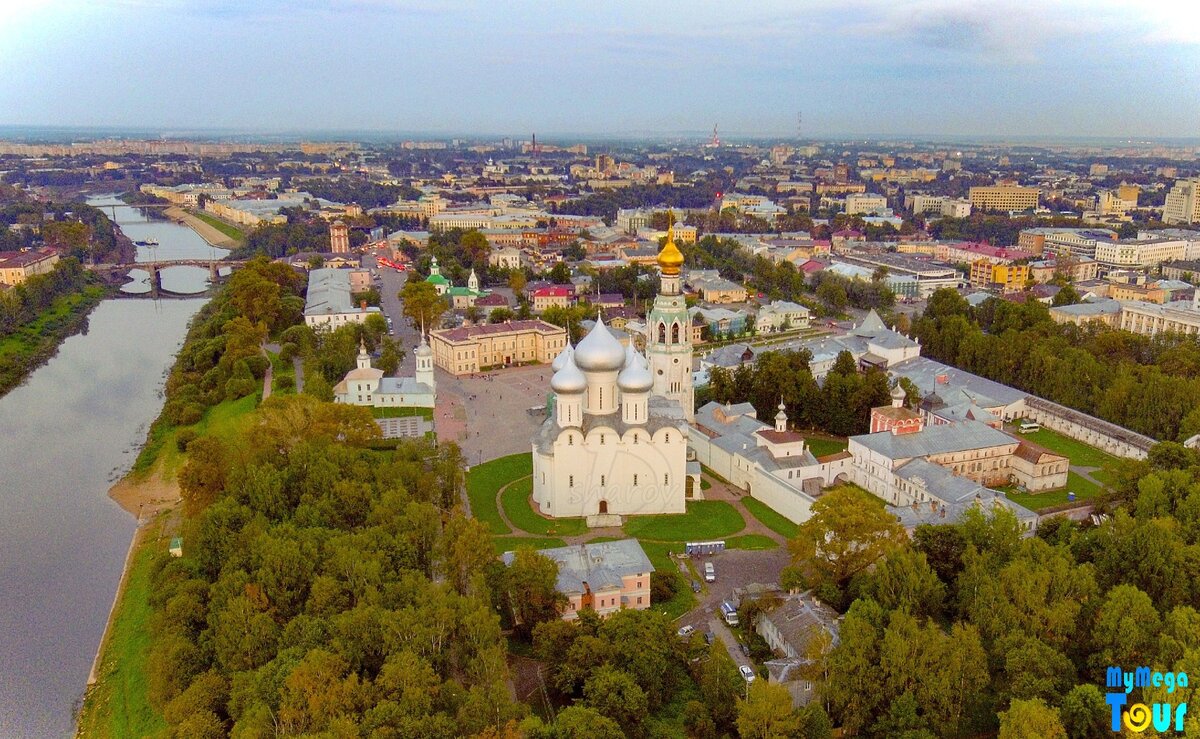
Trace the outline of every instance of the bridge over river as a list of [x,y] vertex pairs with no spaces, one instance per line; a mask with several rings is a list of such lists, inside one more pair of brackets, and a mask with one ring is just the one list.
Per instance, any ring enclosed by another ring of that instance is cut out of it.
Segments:
[[[93,271],[106,273],[113,276],[120,274],[124,275],[135,269],[145,270],[149,273],[151,290],[150,295],[172,292],[164,288],[162,282],[162,274],[165,270],[177,267],[196,267],[209,270],[209,285],[214,285],[220,280],[220,268],[228,267],[231,271],[246,264],[247,260],[211,259],[170,259],[141,262],[106,264],[98,264],[91,267]],[[188,297],[194,297],[196,293],[190,293]]]

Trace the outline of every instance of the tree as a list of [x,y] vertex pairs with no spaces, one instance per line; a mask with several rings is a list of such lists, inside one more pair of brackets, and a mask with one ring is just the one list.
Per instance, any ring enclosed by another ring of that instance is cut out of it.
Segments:
[[486,269],[491,248],[490,244],[486,237],[476,229],[472,229],[463,234],[459,244],[464,253],[465,260],[478,271],[482,271]]
[[710,717],[721,730],[726,731],[733,729],[738,712],[737,702],[745,688],[745,682],[721,640],[716,640],[710,645],[707,659],[701,663],[698,684]]
[[1159,614],[1148,595],[1134,586],[1121,584],[1111,589],[1105,597],[1097,615],[1094,636],[1096,650],[1091,657],[1095,669],[1103,669],[1108,665],[1136,665],[1151,664],[1156,652],[1156,641],[1161,622]]
[[439,295],[433,284],[425,281],[409,278],[398,295],[403,305],[403,313],[417,329],[431,330],[439,327],[442,316],[449,308],[443,296]]
[[738,702],[737,734],[744,739],[786,739],[794,735],[800,727],[800,719],[792,709],[791,696],[786,687],[763,680],[757,680],[749,684],[746,699]]
[[822,496],[812,507],[812,517],[800,526],[797,534],[789,543],[793,564],[811,586],[828,583],[841,587],[855,574],[862,571],[905,543],[907,538],[903,529],[896,520],[874,497],[858,488],[844,486]]
[[493,324],[502,323],[506,321],[511,321],[514,317],[514,313],[511,309],[503,307],[497,307],[490,312],[488,316],[488,323]]
[[556,562],[527,547],[521,547],[516,550],[512,564],[508,567],[506,581],[506,594],[513,614],[516,632],[524,638],[529,638],[538,624],[558,619],[560,610],[566,603],[567,598],[556,589],[558,567]]
[[189,512],[193,514],[203,509],[215,501],[224,489],[226,478],[227,450],[225,444],[218,438],[211,436],[203,436],[192,441],[189,445],[187,460],[178,473],[178,481],[182,498]]
[[642,722],[648,713],[648,703],[646,695],[629,674],[606,666],[596,670],[584,685],[584,705],[592,708],[616,722],[630,736],[641,736]]
[[1040,699],[1013,701],[1008,711],[1000,713],[1000,724],[999,739],[1026,739],[1030,737],[1039,737],[1045,739],[1066,739],[1067,735],[1056,710],[1048,706]]
[[846,289],[838,282],[831,280],[823,280],[816,290],[817,297],[825,306],[829,313],[836,315],[842,314],[849,303]]
[[1052,300],[1051,305],[1055,307],[1076,304],[1083,301],[1077,290],[1072,285],[1067,285],[1062,287],[1054,296]]
[[554,723],[555,731],[555,739],[624,739],[625,735],[618,723],[592,708],[580,705],[574,705],[563,709],[558,715]]
[[900,608],[913,614],[934,617],[939,616],[945,594],[945,587],[928,563],[925,554],[906,547],[894,551],[868,575],[861,594],[871,597],[883,607],[889,610]]
[[571,270],[565,262],[560,261],[555,263],[549,272],[548,277],[551,282],[562,285],[569,284],[571,280]]
[[508,284],[515,294],[519,295],[523,293],[527,283],[524,271],[519,269],[512,269],[509,275]]
[[1101,735],[1108,724],[1107,717],[1110,711],[1102,692],[1094,684],[1080,684],[1071,689],[1063,698],[1059,711],[1064,728],[1069,739],[1085,739]]

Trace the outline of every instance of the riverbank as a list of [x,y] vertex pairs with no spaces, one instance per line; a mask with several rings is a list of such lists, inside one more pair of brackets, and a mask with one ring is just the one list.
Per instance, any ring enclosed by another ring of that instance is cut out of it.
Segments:
[[76,726],[76,737],[94,738],[145,736],[155,734],[166,727],[165,719],[149,703],[145,669],[151,648],[150,621],[152,610],[149,600],[151,574],[156,556],[166,547],[172,516],[165,513],[153,518],[135,531],[103,637],[99,645]]
[[99,303],[111,295],[114,289],[103,285],[91,284],[78,291],[55,299],[51,306],[12,334],[0,339],[0,397],[17,387],[30,375],[55,355],[62,342],[69,337],[86,329],[88,316]]
[[241,242],[232,238],[214,226],[200,218],[188,212],[177,207],[172,207],[164,209],[164,215],[182,223],[190,228],[210,245],[221,248],[228,249],[236,248]]

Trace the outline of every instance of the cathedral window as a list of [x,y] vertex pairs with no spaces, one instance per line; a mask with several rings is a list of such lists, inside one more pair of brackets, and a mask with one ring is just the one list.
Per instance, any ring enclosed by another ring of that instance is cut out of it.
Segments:
[[568,487],[573,489],[574,485],[574,477],[573,475],[569,475],[568,482]]
[[604,475],[600,475],[600,487],[604,487],[606,483],[605,482],[606,479]]
[[638,483],[638,475],[635,473],[633,476],[633,484],[635,487]]
[[670,443],[670,435],[669,433],[665,435],[665,443]]
[[679,343],[680,339],[680,328],[678,323],[673,323],[671,331],[671,343],[675,344]]
[[664,486],[670,485],[669,484],[669,474],[664,474]]
[[664,323],[660,323],[658,327],[658,343],[666,343],[666,328]]
[[636,432],[633,436],[633,443],[636,444],[638,443],[638,435]]
[[599,437],[599,443],[603,446],[605,442],[605,438],[604,434],[600,434]]
[[567,443],[569,446],[573,446],[573,435],[569,434],[567,436]]

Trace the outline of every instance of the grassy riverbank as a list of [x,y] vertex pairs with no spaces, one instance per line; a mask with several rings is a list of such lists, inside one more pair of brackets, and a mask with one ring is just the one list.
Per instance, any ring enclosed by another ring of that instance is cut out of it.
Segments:
[[245,233],[236,227],[217,218],[199,211],[187,211],[192,215],[207,224],[211,226],[230,238],[239,242],[244,241],[245,237]]
[[111,293],[110,289],[101,285],[87,285],[82,290],[59,297],[33,320],[23,325],[14,332],[0,339],[0,397],[22,383],[27,376],[53,356],[62,342],[68,337],[82,330],[92,309]]
[[165,549],[168,540],[165,533],[167,514],[163,514],[137,531],[129,564],[118,591],[116,603],[96,665],[96,682],[87,691],[79,717],[77,736],[86,738],[133,737],[152,735],[167,727],[163,716],[152,708],[148,699],[146,666],[151,646],[149,622],[152,611],[150,603],[150,576],[155,558]]

